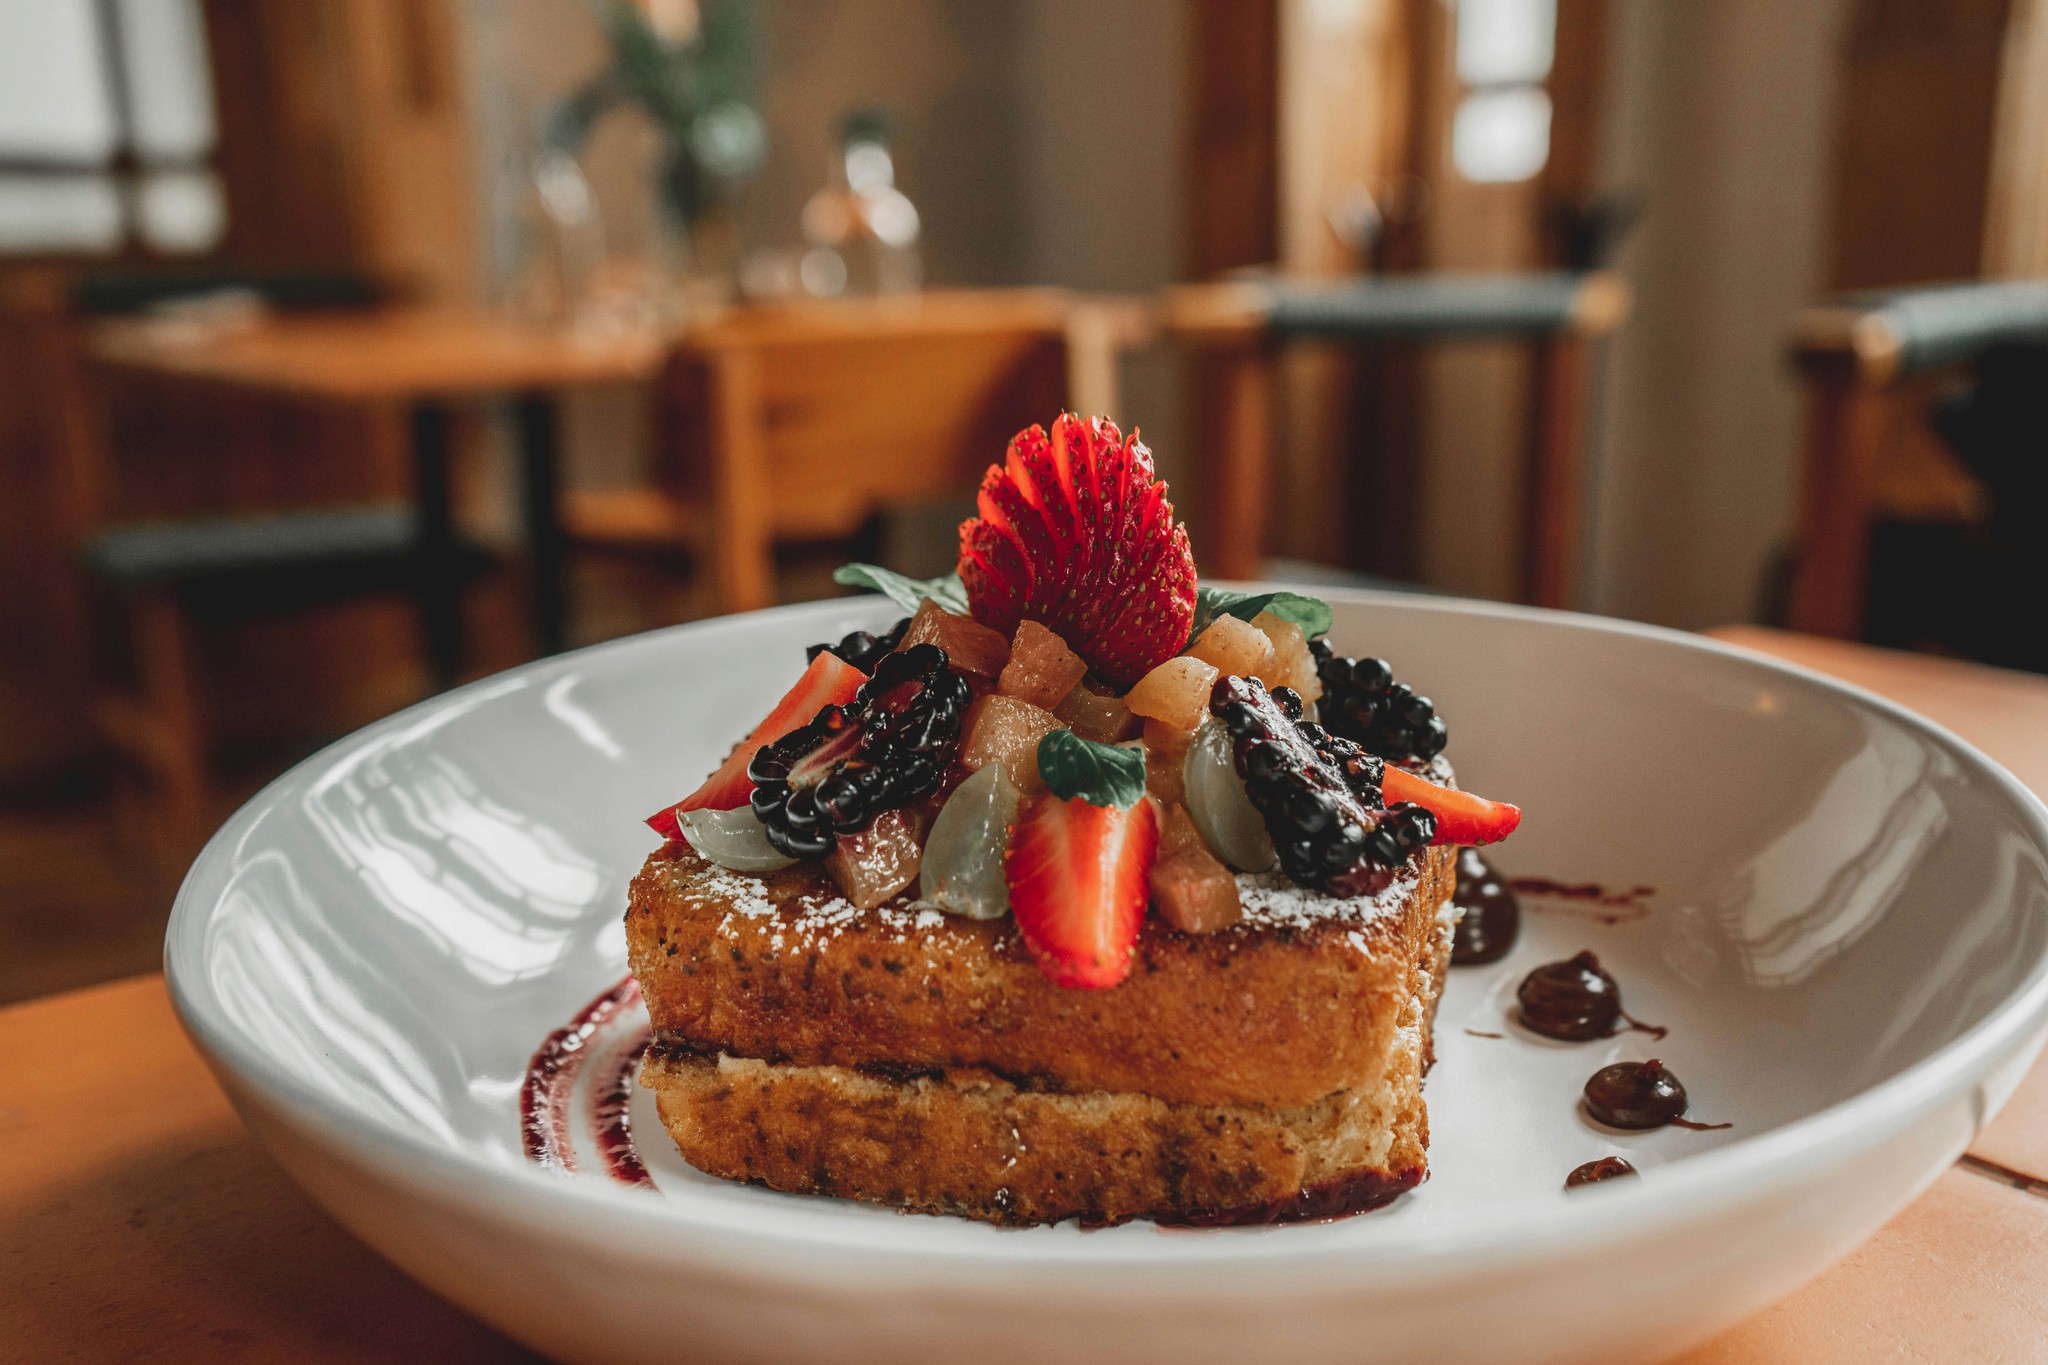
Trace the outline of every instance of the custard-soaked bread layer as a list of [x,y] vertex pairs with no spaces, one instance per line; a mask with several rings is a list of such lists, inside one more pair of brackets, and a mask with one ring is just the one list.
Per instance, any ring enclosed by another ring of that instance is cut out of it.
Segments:
[[1246,922],[1205,936],[1180,934],[1147,917],[1131,977],[1111,990],[1061,990],[1042,976],[1009,918],[982,923],[894,904],[855,912],[820,869],[805,863],[759,877],[719,870],[676,841],[649,857],[632,886],[627,922],[631,966],[643,989],[657,1040],[680,1050],[812,1067],[888,1067],[897,1073],[976,1068],[1027,1092],[1108,1092],[1175,1105],[1303,1109],[1342,1092],[1371,1090],[1399,1071],[1400,1022],[1413,1003],[1417,969],[1430,976],[1429,1003],[1443,974],[1426,968],[1438,941],[1438,910],[1453,894],[1455,849],[1427,848],[1380,896],[1344,901],[1248,881]]
[[1205,1224],[1282,1221],[1327,1216],[1376,1206],[1420,1182],[1426,1170],[1427,1115],[1421,1094],[1423,1062],[1443,950],[1433,944],[1407,966],[1410,989],[1393,1023],[1391,1052],[1379,1077],[1300,1107],[1182,1104],[1130,1092],[1040,1092],[1021,1089],[983,1070],[892,1077],[843,1067],[769,1063],[655,1044],[643,1066],[642,1081],[656,1092],[661,1119],[687,1161],[710,1174],[794,1193],[826,1194],[1007,1224],[1051,1223],[1074,1217],[1108,1224],[1138,1218]]

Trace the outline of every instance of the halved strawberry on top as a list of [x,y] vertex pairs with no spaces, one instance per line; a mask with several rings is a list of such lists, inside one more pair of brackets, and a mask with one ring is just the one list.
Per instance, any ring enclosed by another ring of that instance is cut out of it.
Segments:
[[827,705],[847,705],[869,676],[828,651],[817,655],[795,685],[699,788],[681,801],[649,817],[645,823],[668,840],[682,838],[677,813],[702,809],[729,810],[748,805],[754,786],[746,771],[758,750],[813,720]]
[[1515,831],[1522,817],[1518,805],[1490,800],[1466,791],[1437,786],[1392,763],[1385,764],[1380,787],[1385,804],[1390,806],[1407,801],[1429,809],[1437,820],[1433,844],[1484,845],[1500,841]]
[[1149,876],[1158,847],[1158,819],[1152,801],[1141,799],[1128,808],[1095,805],[1077,796],[1066,800],[1048,791],[1025,803],[1011,834],[1003,865],[1012,911],[1024,941],[1045,976],[1061,987],[1101,989],[1115,986],[1127,977],[1149,894]]
[[1054,631],[1105,681],[1122,690],[1180,650],[1187,642],[1196,606],[1196,573],[1185,526],[1178,522],[1147,447],[1103,418],[1058,417],[1050,434],[1034,424],[1012,439],[1003,465],[990,467],[977,496],[978,516],[961,525],[960,571],[974,619],[1009,636],[1022,619],[1036,620]]

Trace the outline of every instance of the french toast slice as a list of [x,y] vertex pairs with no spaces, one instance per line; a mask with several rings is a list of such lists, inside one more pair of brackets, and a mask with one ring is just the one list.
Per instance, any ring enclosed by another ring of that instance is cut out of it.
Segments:
[[1370,1207],[1419,1182],[1426,1169],[1427,1118],[1420,1094],[1436,1000],[1448,967],[1455,849],[1427,848],[1380,895],[1344,901],[1298,890],[1277,876],[1240,878],[1245,921],[1215,933],[1186,936],[1147,919],[1131,977],[1110,991],[1065,991],[1041,975],[1011,921],[971,921],[894,903],[858,913],[812,865],[759,876],[723,871],[675,841],[653,854],[634,881],[627,921],[630,959],[646,998],[656,1038],[641,1072],[682,1155],[712,1175],[1010,1223],[1151,1219],[1216,1223],[1312,1217]]
[[1427,848],[1380,895],[1341,901],[1295,888],[1277,874],[1241,880],[1244,920],[1219,932],[1187,936],[1147,917],[1130,977],[1110,991],[1063,990],[1042,976],[1011,919],[978,922],[896,902],[857,912],[812,863],[762,875],[726,872],[673,841],[650,857],[632,884],[627,920],[629,961],[642,986],[656,1037],[698,1050],[803,1065],[984,1068],[1025,1089],[1132,1092],[1188,1104],[1303,1106],[1380,1073],[1387,1062],[1412,968],[1436,934],[1436,908],[1451,899],[1455,849]]

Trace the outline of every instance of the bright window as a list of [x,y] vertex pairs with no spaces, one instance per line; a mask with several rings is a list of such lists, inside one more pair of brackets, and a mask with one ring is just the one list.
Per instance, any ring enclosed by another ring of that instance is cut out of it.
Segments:
[[1452,119],[1452,159],[1460,175],[1475,183],[1523,182],[1537,174],[1548,160],[1551,104],[1544,86],[1555,56],[1556,0],[1456,0],[1455,64],[1458,77],[1465,90]]
[[0,252],[110,252],[132,244],[163,254],[201,253],[218,243],[225,228],[225,199],[210,160],[217,140],[200,0],[0,0]]

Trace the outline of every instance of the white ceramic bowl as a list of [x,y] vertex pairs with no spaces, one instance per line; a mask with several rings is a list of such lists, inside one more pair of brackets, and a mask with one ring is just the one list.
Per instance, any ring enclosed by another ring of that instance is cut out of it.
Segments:
[[[569,1360],[1636,1360],[1676,1350],[1759,1309],[1827,1266],[1902,1207],[1962,1151],[2039,1051],[2048,1021],[2048,812],[2007,774],[1952,736],[1878,699],[1702,639],[1591,618],[1336,592],[1338,645],[1386,656],[1448,715],[1462,780],[1529,812],[1497,860],[1510,873],[1651,889],[1648,915],[1602,924],[1569,903],[1530,908],[1519,948],[1502,964],[1455,970],[1439,1022],[1440,1062],[1429,1083],[1433,1178],[1387,1210],[1330,1224],[1193,1233],[1153,1228],[1008,1230],[727,1185],[688,1171],[644,1111],[638,1127],[658,1193],[538,1167],[522,1155],[518,1085],[539,1041],[622,975],[624,886],[654,842],[639,818],[692,786],[799,671],[802,645],[892,617],[880,599],[839,600],[666,630],[522,667],[394,716],[328,749],[269,786],[214,837],[179,893],[166,951],[179,1013],[253,1130],[339,1220],[422,1282],[536,1348]],[[1515,985],[1529,966],[1593,947],[1619,976],[1630,1011],[1673,1032],[1571,1046],[1537,1040],[1507,1022]],[[1579,1116],[1578,1087],[1597,1066],[1655,1052],[1689,1084],[1695,1118],[1734,1123],[1727,1131],[1612,1135]],[[1566,1171],[1603,1152],[1625,1152],[1644,1177],[1562,1193]]]

